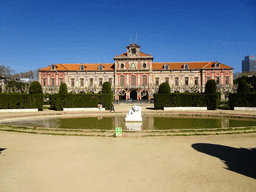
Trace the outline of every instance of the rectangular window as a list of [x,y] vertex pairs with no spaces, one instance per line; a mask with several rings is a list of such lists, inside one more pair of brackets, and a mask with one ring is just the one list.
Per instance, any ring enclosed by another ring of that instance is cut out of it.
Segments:
[[112,86],[112,78],[109,78],[110,85]]
[[46,79],[43,79],[43,86],[46,86]]
[[206,78],[206,82],[211,79],[210,78],[208,75]]
[[56,79],[52,79],[51,85],[54,86],[54,80]]
[[159,78],[157,76],[156,81],[156,85],[159,85]]
[[187,77],[185,77],[185,85],[188,85],[189,78]]
[[166,84],[167,83],[169,83],[169,78],[167,76],[165,79]]
[[125,84],[125,77],[122,75],[120,78],[120,86],[124,86]]
[[74,87],[74,79],[71,79],[71,86]]
[[147,76],[145,75],[143,75],[143,83],[142,81],[143,85],[143,86],[147,86]]
[[220,81],[219,82],[219,77],[216,77],[216,84],[219,85]]
[[178,86],[179,84],[179,78],[177,76],[175,79],[175,86]]
[[83,87],[84,85],[84,79],[82,77],[80,80],[80,86]]
[[59,79],[60,83],[59,85],[61,85],[62,82],[63,84],[63,79]]
[[90,86],[93,86],[93,79],[91,77],[90,82]]
[[225,84],[227,84],[228,86],[229,82],[229,77],[225,77]]
[[196,77],[195,78],[195,85],[198,85],[198,79],[200,78]]
[[99,78],[99,86],[102,86],[102,83],[103,79],[101,78]]

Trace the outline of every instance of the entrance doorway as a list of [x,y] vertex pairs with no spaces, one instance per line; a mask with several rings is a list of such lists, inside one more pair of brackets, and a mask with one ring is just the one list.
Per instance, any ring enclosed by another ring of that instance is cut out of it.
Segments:
[[130,93],[130,98],[133,100],[137,100],[137,92],[134,90],[133,89]]
[[147,90],[143,90],[141,93],[141,100],[148,100],[148,91]]
[[126,93],[123,89],[123,91],[119,93],[119,100],[126,100]]

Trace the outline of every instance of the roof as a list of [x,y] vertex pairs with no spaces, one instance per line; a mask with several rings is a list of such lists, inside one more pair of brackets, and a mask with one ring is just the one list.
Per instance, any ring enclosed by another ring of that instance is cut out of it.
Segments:
[[[216,68],[214,64],[216,63],[212,61],[207,61],[205,62],[160,62],[152,63],[152,69],[155,70],[164,70],[164,66],[167,64],[169,65],[169,70],[179,70],[184,69],[184,65],[187,64],[188,64],[188,69],[212,69]],[[96,71],[100,70],[98,69],[100,65],[103,66],[103,70],[106,71],[114,71],[114,63],[102,63],[97,64],[55,64],[56,70],[54,71],[78,71],[80,70],[80,66],[82,65],[86,68],[83,70],[88,71]],[[233,69],[233,68],[224,64],[218,64],[220,65],[219,68],[223,69]],[[40,72],[46,71],[50,71],[51,70],[51,66],[50,66],[40,69]]]
[[[86,68],[83,70],[88,71],[97,71],[100,65],[103,66],[103,70],[106,71],[114,71],[114,63],[109,63],[89,64],[85,64],[82,63],[78,64],[55,64],[54,66],[56,67],[56,71],[78,71],[80,70],[80,66],[82,65]],[[46,67],[39,70],[42,72],[43,71],[49,71],[51,70],[51,66]]]
[[[169,70],[177,70],[184,69],[184,65],[187,64],[189,65],[188,69],[204,69],[215,68],[214,66],[215,62],[211,61],[206,61],[208,62],[164,62],[152,63],[152,69],[155,70],[162,70],[164,69],[164,65],[168,64],[169,66]],[[232,67],[230,67],[224,64],[220,64],[220,67],[218,68],[227,68],[232,69]]]
[[[127,52],[126,52],[122,54],[115,57],[126,57],[127,56]],[[141,54],[138,56],[151,56],[147,54],[142,52],[138,52]]]

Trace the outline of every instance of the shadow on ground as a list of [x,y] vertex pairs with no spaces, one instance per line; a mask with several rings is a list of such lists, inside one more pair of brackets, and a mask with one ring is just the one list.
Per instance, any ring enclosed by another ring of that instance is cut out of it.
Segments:
[[0,153],[1,155],[2,152],[1,151],[6,150],[6,148],[0,148]]
[[235,148],[227,146],[205,143],[195,143],[197,144],[192,144],[192,147],[196,150],[203,153],[216,157],[220,159],[227,165],[227,169],[244,175],[252,178],[256,179],[256,148],[247,149],[245,148]]

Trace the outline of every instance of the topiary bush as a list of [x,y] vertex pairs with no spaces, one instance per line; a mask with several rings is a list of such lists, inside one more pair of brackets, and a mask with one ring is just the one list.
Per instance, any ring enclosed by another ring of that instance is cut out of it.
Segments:
[[245,80],[241,79],[243,80],[240,80],[238,86],[237,93],[249,93],[250,92],[248,84]]
[[59,88],[59,94],[67,94],[67,87],[66,83],[61,83],[60,87]]
[[112,93],[111,89],[111,85],[110,82],[104,82],[102,88],[102,94],[111,94]]
[[166,82],[162,83],[159,87],[159,89],[158,93],[161,94],[169,94],[170,92],[170,85]]
[[215,80],[211,79],[207,81],[205,88],[205,94],[216,94],[216,84]]
[[42,94],[43,93],[41,85],[38,81],[33,81],[30,85],[29,90],[29,94]]

